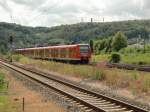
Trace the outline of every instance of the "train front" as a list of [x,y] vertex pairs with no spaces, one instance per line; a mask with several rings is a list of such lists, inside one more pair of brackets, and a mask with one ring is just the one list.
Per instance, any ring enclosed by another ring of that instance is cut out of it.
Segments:
[[92,52],[91,54],[91,49],[89,45],[87,44],[80,44],[79,47],[80,51],[80,55],[81,63],[89,63],[91,56]]

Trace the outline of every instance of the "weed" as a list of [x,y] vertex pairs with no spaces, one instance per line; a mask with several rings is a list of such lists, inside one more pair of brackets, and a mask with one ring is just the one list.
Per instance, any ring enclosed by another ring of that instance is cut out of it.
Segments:
[[0,72],[0,90],[3,90],[4,86],[4,74]]
[[131,76],[131,78],[133,81],[138,80],[139,76],[139,73],[135,70]]
[[103,71],[96,68],[92,68],[94,69],[93,72],[92,78],[95,80],[101,80],[101,81],[105,79],[105,73]]
[[3,74],[5,74],[3,70],[0,70],[0,92],[3,92],[7,90],[7,85],[5,79],[5,75]]
[[144,92],[149,92],[150,90],[150,75],[146,75],[141,83],[141,91]]

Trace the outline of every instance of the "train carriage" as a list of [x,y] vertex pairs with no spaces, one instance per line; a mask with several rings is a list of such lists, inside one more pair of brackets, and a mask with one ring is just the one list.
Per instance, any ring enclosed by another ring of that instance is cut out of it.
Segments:
[[77,44],[73,45],[65,45],[55,46],[43,47],[29,48],[21,49],[17,49],[14,51],[18,54],[20,54],[33,58],[44,59],[60,61],[68,61],[75,62],[88,63],[91,57],[91,50],[89,45],[87,44]]

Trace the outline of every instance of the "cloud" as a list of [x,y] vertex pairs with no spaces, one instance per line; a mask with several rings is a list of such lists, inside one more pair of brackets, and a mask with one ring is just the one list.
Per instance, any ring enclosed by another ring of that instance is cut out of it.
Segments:
[[46,2],[46,0],[13,0],[11,1],[17,4],[23,5],[31,8],[32,9],[36,8],[40,6]]
[[11,14],[12,12],[12,11],[8,4],[8,0],[1,0],[0,3],[1,8],[2,8],[7,12]]
[[50,26],[64,24],[70,24],[80,22],[82,17],[85,21],[90,21],[90,18],[94,18],[94,21],[102,21],[103,16],[104,17],[106,21],[129,20],[127,19],[139,19],[146,18],[146,19],[150,17],[150,0],[0,0],[0,21],[13,22],[9,20],[11,19],[10,18],[6,13],[13,16],[14,20],[16,23],[20,23],[24,25],[37,26]]
[[[114,2],[112,3],[110,3],[106,6],[108,7],[105,12],[106,15],[116,16],[120,17],[118,16],[130,16],[140,18],[144,18],[149,15],[150,10],[149,10],[150,8],[146,6],[148,4],[149,4],[148,6],[150,5],[150,3],[149,0],[114,0]],[[147,3],[148,1],[149,3]]]

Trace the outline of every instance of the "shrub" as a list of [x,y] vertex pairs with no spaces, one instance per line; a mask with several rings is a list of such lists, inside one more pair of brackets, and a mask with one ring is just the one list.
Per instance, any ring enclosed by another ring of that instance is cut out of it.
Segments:
[[5,57],[5,59],[10,61],[11,59],[11,54],[9,52]]
[[0,70],[0,91],[2,91],[4,87],[4,75]]
[[132,75],[130,76],[132,81],[135,81],[139,79],[140,74],[135,70],[133,73],[134,74],[130,74]]
[[23,56],[21,55],[13,55],[12,57],[13,61],[18,61],[16,62],[20,61],[21,58],[22,60]]
[[116,53],[113,53],[110,57],[110,62],[115,63],[119,63],[121,59],[121,58],[120,54]]
[[1,72],[0,74],[0,83],[1,85],[4,81],[4,76]]
[[138,62],[139,65],[142,65],[147,64],[145,62],[141,61]]

